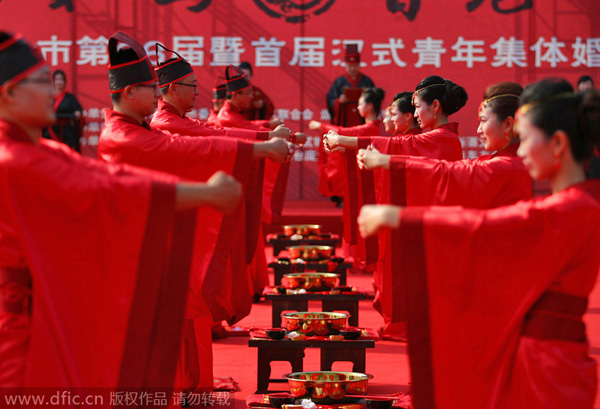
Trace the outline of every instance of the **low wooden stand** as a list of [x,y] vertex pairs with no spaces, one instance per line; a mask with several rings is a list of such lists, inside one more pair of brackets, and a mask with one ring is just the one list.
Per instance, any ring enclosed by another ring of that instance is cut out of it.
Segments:
[[331,371],[333,362],[344,361],[353,362],[353,372],[366,373],[366,348],[374,348],[375,340],[347,340],[341,341],[321,340],[293,341],[288,339],[280,340],[260,339],[249,339],[249,347],[258,347],[257,384],[257,393],[268,393],[269,383],[273,382],[280,383],[288,381],[284,379],[271,379],[271,361],[283,361],[290,362],[293,372],[303,372],[304,348],[321,348],[320,371]]

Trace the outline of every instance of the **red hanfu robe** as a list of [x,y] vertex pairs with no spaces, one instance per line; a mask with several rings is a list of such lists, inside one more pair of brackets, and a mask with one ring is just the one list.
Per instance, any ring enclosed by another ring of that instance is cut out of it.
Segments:
[[[166,172],[191,180],[206,181],[216,170],[222,170],[232,175],[243,184],[247,183],[245,170],[251,165],[253,152],[251,143],[220,138],[203,138],[174,135],[155,130],[150,130],[147,124],[141,125],[133,118],[112,110],[104,110],[105,122],[101,133],[98,151],[100,159],[115,163],[126,163]],[[233,247],[235,227],[241,216],[240,210],[226,216],[211,208],[205,207],[197,212],[197,226],[194,239],[194,251],[187,316],[194,328],[186,324],[186,337],[190,340],[194,333],[204,332],[203,341],[196,339],[199,350],[210,358],[210,327],[213,320],[218,322],[244,316],[249,313],[252,301],[249,292],[244,272],[231,271],[228,260],[239,251]],[[200,364],[201,380],[200,387],[205,388],[212,387],[212,367],[209,359],[201,359]],[[199,303],[205,301],[208,305],[209,316]]]
[[[278,224],[281,219],[281,213],[284,203],[290,164],[288,163],[278,164],[268,160],[265,164],[265,176],[263,187],[263,221],[267,224]],[[248,129],[258,131],[269,131],[268,124],[269,121],[249,121],[243,118],[236,108],[227,100],[219,113],[217,120],[218,126]]]
[[406,287],[406,298],[399,295],[395,303],[407,305],[409,346],[415,409],[490,408],[535,409],[592,408],[596,391],[596,362],[589,358],[583,318],[588,298],[597,278],[600,261],[600,181],[590,180],[570,187],[553,195],[491,210],[470,210],[458,207],[406,208],[400,214],[399,245],[393,249],[401,260],[401,268],[396,271]]
[[[318,170],[319,182],[318,189],[321,194],[325,196],[338,196],[343,197],[346,192],[346,184],[345,165],[344,160],[345,154],[341,152],[336,152],[330,153],[326,152],[321,138],[318,151],[319,158],[318,163]],[[320,132],[321,136],[331,130],[336,132],[341,135],[350,136],[364,136],[377,135],[380,133],[379,126],[381,121],[377,120],[365,124],[349,127],[344,127],[327,124],[321,124]]]
[[[196,136],[207,136],[209,131],[225,137],[232,137],[257,140],[267,140],[269,136],[269,130],[256,130],[236,128],[212,127],[186,116],[182,117],[174,106],[160,99],[158,109],[153,117],[150,126],[155,129],[170,133]],[[244,254],[244,248],[248,250],[248,253],[252,252],[252,256],[240,257],[237,254],[234,258],[236,265],[229,262],[227,268],[236,271],[245,271],[247,264],[251,262],[254,257],[254,249],[259,246],[258,239],[261,207],[256,205],[262,205],[262,193],[260,184],[250,183],[245,190],[245,200],[246,208],[251,210],[245,214],[253,219],[249,225],[238,223],[236,227],[234,248],[238,254]],[[260,290],[253,288],[252,294],[259,290],[259,294],[268,283],[268,280],[265,261],[262,275],[258,282],[252,283],[253,287],[260,286]],[[261,163],[253,161],[253,172],[259,172]],[[249,226],[252,232],[248,235],[245,229]],[[258,177],[251,176],[250,181],[257,181]]]
[[[371,172],[359,171],[356,160],[356,151],[347,148],[345,152],[327,153],[322,142],[319,146],[319,185],[324,180],[332,191],[341,192],[344,199],[343,213],[342,217],[344,229],[343,236],[345,243],[350,245],[349,255],[357,259],[365,260],[368,246],[373,251],[377,252],[377,243],[375,238],[362,239],[357,233],[356,220],[359,210],[359,195],[362,200],[363,192],[368,194],[364,203],[374,203],[374,198],[368,196],[370,190],[362,190],[363,185],[370,186],[374,183]],[[341,127],[322,123],[320,131],[323,135],[330,130],[346,136],[367,136],[379,134],[381,121],[375,120],[364,124],[351,127]],[[370,191],[374,193],[374,187]]]
[[[255,210],[249,208],[247,219],[249,225],[258,222],[255,226],[259,228],[254,235],[254,229],[249,229],[249,234],[253,234],[258,240],[256,252],[259,256],[254,258],[251,273],[253,277],[254,293],[258,294],[262,293],[262,289],[268,284],[266,261],[264,254],[264,238],[260,221],[266,224],[276,224],[280,222],[286,191],[290,163],[277,164],[272,161],[261,161],[264,167],[264,177],[260,179],[262,183],[262,208],[257,218]],[[249,121],[242,117],[238,110],[230,101],[226,101],[219,113],[217,120],[218,126],[249,129],[257,131],[268,131],[269,129],[259,124],[263,122],[266,127],[265,121]],[[250,177],[255,180],[259,179],[258,175]]]
[[[450,162],[443,160],[401,156],[393,156],[390,160],[390,188],[387,202],[403,207],[436,205],[447,206],[459,205],[470,208],[488,209],[516,203],[521,200],[529,200],[532,196],[532,180],[517,153],[519,143],[515,143],[492,155],[483,155],[475,159]],[[392,242],[396,232],[386,231],[380,234],[379,241],[382,250],[375,280],[378,288],[374,303],[375,307],[382,313],[387,323],[391,322],[394,308],[392,293],[402,290],[390,260],[396,245]],[[405,321],[407,317],[401,318],[396,312],[396,322]],[[393,336],[393,326],[388,330],[388,335]]]
[[[382,153],[413,156],[419,156],[437,159],[443,159],[451,161],[462,159],[462,148],[458,136],[458,123],[448,123],[425,133],[402,135],[389,137],[383,136],[372,137],[368,136],[358,138],[358,149],[365,149],[371,144]],[[381,175],[383,172],[363,171],[363,175],[369,175],[361,184],[361,197],[355,196],[357,203],[354,207],[358,209],[364,204],[374,203],[375,198],[383,196],[381,192],[376,192],[377,188],[386,184],[375,180],[373,175]],[[372,238],[367,243],[368,264],[375,263],[378,259],[377,241]],[[353,236],[358,236],[357,225],[352,222]]]
[[187,115],[181,116],[178,111],[174,106],[163,100],[159,100],[157,110],[154,114],[150,123],[150,127],[164,132],[189,136],[224,136],[252,140],[260,140],[265,141],[269,139],[269,131],[258,131],[236,128],[224,128],[210,125],[199,120],[191,118]]
[[[150,130],[147,124],[141,125],[133,118],[106,108],[104,112],[105,121],[101,134],[98,149],[100,159],[115,163],[126,163],[170,173],[190,180],[205,181],[217,170],[224,170],[243,183],[247,183],[247,169],[251,166],[253,148],[251,143],[223,138],[201,138],[173,135],[155,130]],[[237,314],[235,305],[243,295],[230,295],[231,290],[226,290],[229,278],[222,276],[230,253],[233,236],[229,234],[238,221],[239,213],[225,216],[209,207],[200,212],[199,217],[207,228],[199,224],[195,241],[194,274],[191,284],[192,293],[202,288],[215,320],[230,319]],[[222,226],[229,226],[228,230]]]
[[[175,213],[175,185],[171,176],[120,166],[103,164],[74,153],[62,144],[41,138],[36,147],[21,128],[0,119],[0,284],[2,301],[0,315],[0,384],[5,387],[81,388],[77,392],[85,393],[86,388],[104,388],[115,392],[123,388],[171,388],[180,345],[190,267],[193,212]],[[112,407],[106,395],[103,407]]]

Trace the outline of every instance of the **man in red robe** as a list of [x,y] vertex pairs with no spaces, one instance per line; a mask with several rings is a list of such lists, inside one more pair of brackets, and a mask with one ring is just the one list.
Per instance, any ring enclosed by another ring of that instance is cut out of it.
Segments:
[[[266,93],[259,88],[253,83],[252,90],[252,101],[249,108],[241,111],[241,115],[248,120],[269,120],[273,115],[275,110],[274,105],[270,98],[266,94]],[[252,83],[253,73],[252,65],[246,61],[240,63],[239,67],[246,75],[249,81]]]
[[[233,127],[264,131],[268,130],[267,126],[272,126],[279,122],[259,121],[248,121],[239,113],[250,106],[252,91],[252,87],[245,74],[238,68],[234,66],[227,66],[226,73],[227,101],[219,113],[217,120],[217,125],[225,127]],[[262,209],[262,222],[266,224],[275,224],[279,223],[285,197],[289,167],[289,163],[280,164],[266,163],[264,171],[264,178],[256,176],[256,180],[260,180],[263,184]],[[261,230],[260,219],[252,216],[247,221],[253,223],[259,238],[257,251],[258,257],[253,260],[252,273],[254,279],[255,293],[261,293],[264,285],[268,284],[267,278],[266,261],[264,255],[264,237]],[[302,133],[296,133],[291,140],[302,144],[307,137]]]
[[209,116],[206,121],[207,125],[216,126],[216,121],[218,113],[224,104],[226,100],[226,88],[224,78],[219,75],[215,80],[214,86],[212,90],[213,94],[211,101],[213,105],[209,112]]
[[[157,98],[157,76],[145,52],[139,43],[122,33],[116,33],[109,41],[109,51],[111,62],[109,69],[109,80],[114,110],[104,110],[105,121],[100,137],[98,153],[101,160],[116,163],[127,163],[166,172],[191,180],[204,181],[214,170],[223,170],[234,175],[244,184],[248,183],[246,170],[251,166],[253,158],[272,157],[280,161],[285,159],[288,149],[285,141],[277,139],[259,144],[221,138],[201,138],[169,134],[151,129],[143,119],[155,110]],[[194,243],[194,254],[190,284],[190,299],[188,303],[188,319],[193,320],[196,330],[209,330],[211,321],[238,319],[249,313],[251,302],[248,289],[242,286],[244,282],[224,273],[229,258],[237,253],[231,249],[233,241],[232,232],[240,217],[239,210],[224,217],[209,209],[198,214]],[[197,305],[204,298],[212,314],[206,315],[202,307]],[[130,47],[117,51],[117,42],[122,42]]]
[[[63,145],[41,138],[41,130],[54,122],[53,97],[49,68],[38,51],[32,49],[24,40],[0,31],[0,217],[0,385],[13,388],[45,387],[44,392],[56,393],[54,388],[76,388],[81,394],[88,388],[104,388],[116,392],[129,387],[141,393],[145,388],[172,388],[184,314],[190,262],[190,249],[194,213],[176,211],[201,205],[211,205],[218,209],[232,210],[241,193],[239,184],[223,174],[212,177],[208,184],[179,183],[173,176],[117,165],[107,165],[75,154]],[[103,407],[112,406],[107,395]]]
[[[197,94],[197,79],[190,64],[177,54],[177,58],[173,58],[162,63],[156,69],[163,99],[159,103],[159,107],[150,124],[152,128],[175,134],[206,136],[211,134],[250,139],[280,137],[288,139],[292,137],[290,130],[283,125],[279,125],[272,131],[261,131],[238,128],[231,128],[213,127],[184,115],[193,108]],[[247,237],[245,244],[247,249],[254,249],[257,245],[258,237],[252,237],[246,233],[244,224],[238,223],[238,230],[235,234],[240,240]],[[247,217],[259,223],[261,208],[249,200],[254,195],[247,190]],[[266,263],[264,278],[255,283],[252,294],[261,294],[263,289],[268,283],[266,279]],[[246,269],[246,262],[241,258],[242,265],[234,266],[229,263],[229,267],[240,272]],[[255,189],[254,193],[258,199],[262,193]],[[249,234],[257,233],[256,229]],[[242,247],[236,246],[238,250]],[[253,209],[256,213],[251,213]]]

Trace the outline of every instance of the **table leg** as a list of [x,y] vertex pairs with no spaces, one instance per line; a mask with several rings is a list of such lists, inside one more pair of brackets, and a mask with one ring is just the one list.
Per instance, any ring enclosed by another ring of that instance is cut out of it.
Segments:
[[351,349],[343,348],[321,348],[321,371],[331,371],[333,362],[342,361],[353,363],[353,372],[365,373],[366,367],[366,354],[364,348]]
[[267,393],[269,384],[271,379],[271,368],[270,363],[273,361],[283,361],[290,362],[292,368],[292,372],[302,372],[303,368],[304,348],[275,348],[265,345],[264,347],[258,346],[258,353],[257,378],[257,389],[256,393]]

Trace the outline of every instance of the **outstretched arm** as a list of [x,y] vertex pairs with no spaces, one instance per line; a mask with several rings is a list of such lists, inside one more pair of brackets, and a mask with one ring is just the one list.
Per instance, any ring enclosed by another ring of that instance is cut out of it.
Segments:
[[205,183],[193,183],[181,182],[176,184],[176,206],[177,210],[184,210],[207,205],[225,213],[233,211],[239,202],[242,194],[241,184],[235,179],[224,172],[218,171]]

